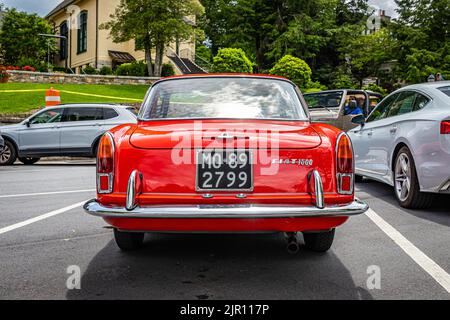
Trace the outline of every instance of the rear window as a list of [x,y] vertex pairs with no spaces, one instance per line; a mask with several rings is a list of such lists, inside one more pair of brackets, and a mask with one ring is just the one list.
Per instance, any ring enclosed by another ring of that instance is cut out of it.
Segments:
[[110,108],[104,108],[103,111],[103,119],[105,120],[112,119],[119,116],[118,115],[118,114],[114,109]]
[[331,108],[337,108],[340,106],[343,96],[343,91],[336,92],[328,92],[305,94],[304,97],[310,109]]
[[447,87],[442,87],[438,88],[438,89],[448,96],[450,97],[450,86],[445,86]]
[[229,119],[259,119],[292,120],[306,120],[307,118],[293,84],[284,80],[246,77],[207,77],[203,78],[177,79],[162,81],[153,87],[139,115],[142,120],[156,119]]

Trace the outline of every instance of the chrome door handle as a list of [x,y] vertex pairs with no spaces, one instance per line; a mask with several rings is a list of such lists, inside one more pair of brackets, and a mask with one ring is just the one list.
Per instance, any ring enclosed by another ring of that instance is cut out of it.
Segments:
[[373,131],[372,130],[367,133],[368,136],[372,136],[373,135]]
[[392,134],[395,134],[397,130],[397,127],[393,127],[390,129],[390,133]]

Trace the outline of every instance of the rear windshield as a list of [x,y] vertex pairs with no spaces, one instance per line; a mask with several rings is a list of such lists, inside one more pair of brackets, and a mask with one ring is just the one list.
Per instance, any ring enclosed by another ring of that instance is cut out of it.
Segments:
[[219,119],[223,118],[240,119],[265,119],[288,120],[306,120],[307,118],[294,87],[291,83],[282,80],[244,77],[207,77],[205,78],[177,79],[163,81],[153,86],[139,114],[139,118],[143,120],[156,119]]
[[450,96],[450,86],[445,86],[447,87],[443,87],[437,88],[448,96]]
[[303,95],[310,109],[329,108],[338,108],[341,103],[343,95],[343,91],[339,91],[335,92],[328,92],[310,93]]

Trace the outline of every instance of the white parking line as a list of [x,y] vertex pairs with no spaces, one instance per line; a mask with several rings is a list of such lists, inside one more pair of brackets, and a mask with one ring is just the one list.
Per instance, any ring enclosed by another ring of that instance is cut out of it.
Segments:
[[432,277],[450,294],[450,275],[406,238],[392,226],[383,219],[375,212],[370,208],[366,213],[366,215],[387,235],[411,258],[426,272]]
[[49,195],[65,194],[78,193],[94,192],[97,190],[93,189],[87,189],[83,190],[74,190],[66,191],[48,192],[36,193],[20,194],[4,195],[0,195],[0,199],[3,198],[22,197],[36,196]]
[[66,207],[49,212],[33,218],[20,222],[10,226],[6,227],[0,229],[0,234],[3,234],[10,231],[23,227],[36,222],[52,217],[57,215],[71,210],[81,206],[86,202],[84,201]]

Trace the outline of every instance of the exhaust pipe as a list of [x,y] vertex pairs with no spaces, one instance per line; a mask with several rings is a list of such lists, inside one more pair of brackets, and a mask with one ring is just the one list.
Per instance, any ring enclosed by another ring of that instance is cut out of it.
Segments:
[[294,254],[298,253],[299,249],[298,239],[297,238],[296,233],[288,233],[287,232],[286,237],[287,242],[286,249],[289,254]]

